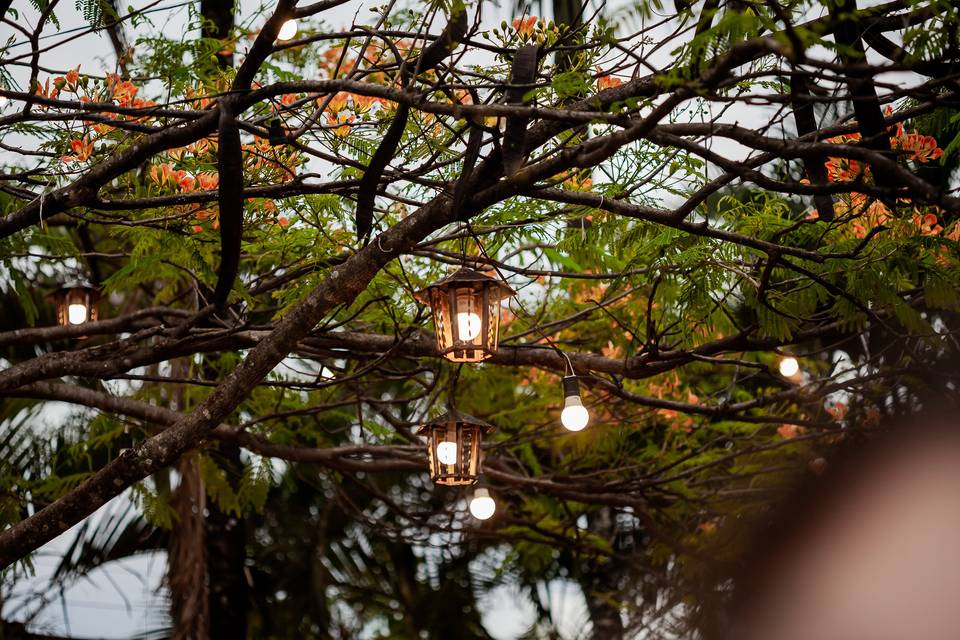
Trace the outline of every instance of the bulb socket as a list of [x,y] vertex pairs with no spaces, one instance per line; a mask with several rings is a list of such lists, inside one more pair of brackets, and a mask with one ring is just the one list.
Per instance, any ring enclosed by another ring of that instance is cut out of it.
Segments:
[[562,379],[564,398],[569,398],[575,396],[579,398],[580,392],[578,377],[574,375],[566,376]]
[[268,141],[273,146],[281,146],[287,144],[287,136],[285,131],[279,118],[275,118],[270,121],[268,131]]

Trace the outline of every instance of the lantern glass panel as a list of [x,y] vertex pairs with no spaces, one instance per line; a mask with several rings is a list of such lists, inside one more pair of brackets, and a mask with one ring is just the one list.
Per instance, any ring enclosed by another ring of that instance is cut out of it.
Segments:
[[488,424],[461,414],[459,419],[448,414],[420,428],[418,434],[426,436],[431,480],[437,484],[450,485],[470,485],[476,483],[480,472],[482,435],[493,428]]
[[470,345],[479,344],[482,340],[483,311],[480,307],[480,299],[471,288],[461,288],[455,290],[456,319],[455,328],[456,333],[455,338],[456,344]]
[[509,286],[499,280],[475,271],[464,268],[440,282],[430,286],[417,295],[420,300],[430,305],[435,326],[438,349],[446,359],[456,362],[477,362],[487,359],[496,353],[498,345],[501,302],[515,293]]
[[55,294],[58,322],[61,326],[74,326],[97,320],[97,295],[94,289],[82,286],[64,288]]

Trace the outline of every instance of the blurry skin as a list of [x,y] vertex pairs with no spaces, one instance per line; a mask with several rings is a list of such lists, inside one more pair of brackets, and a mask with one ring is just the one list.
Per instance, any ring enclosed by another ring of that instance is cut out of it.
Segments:
[[752,567],[762,578],[753,581],[749,596],[740,600],[730,640],[946,640],[960,637],[960,437],[956,432],[930,432],[920,428],[915,440],[902,438],[846,476],[823,506],[798,521],[798,528],[764,567]]

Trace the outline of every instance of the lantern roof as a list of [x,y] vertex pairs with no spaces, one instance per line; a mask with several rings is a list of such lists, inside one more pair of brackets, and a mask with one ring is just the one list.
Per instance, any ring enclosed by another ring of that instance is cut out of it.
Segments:
[[429,285],[414,295],[422,301],[426,301],[427,294],[430,290],[437,289],[451,288],[459,286],[467,286],[478,287],[484,285],[489,286],[491,291],[496,294],[492,297],[496,300],[502,300],[516,295],[516,291],[501,279],[492,277],[476,270],[467,267],[463,267],[441,280]]
[[473,425],[479,427],[484,434],[490,433],[495,430],[494,426],[481,419],[462,412],[450,406],[446,412],[434,418],[424,422],[417,431],[417,435],[421,435],[438,426],[445,426],[453,422]]
[[83,290],[95,298],[100,298],[100,289],[94,286],[87,281],[77,280],[76,281],[66,282],[48,294],[48,300],[62,296],[70,291]]

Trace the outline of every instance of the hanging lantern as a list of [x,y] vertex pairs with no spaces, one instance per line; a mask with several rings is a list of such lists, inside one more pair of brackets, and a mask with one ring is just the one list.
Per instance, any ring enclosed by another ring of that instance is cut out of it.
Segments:
[[77,284],[63,287],[50,296],[57,307],[57,313],[58,323],[63,326],[79,325],[97,320],[98,315],[96,306],[99,299],[99,293],[97,289],[85,284]]
[[445,485],[470,485],[476,482],[480,473],[482,436],[495,430],[493,426],[479,419],[460,412],[452,408],[448,412],[421,426],[417,434],[426,437],[431,481]]
[[468,268],[462,268],[457,272],[417,293],[416,298],[431,307],[435,328],[438,348],[445,358],[454,362],[480,362],[494,355],[498,346],[501,301],[514,296],[516,292],[502,281]]

